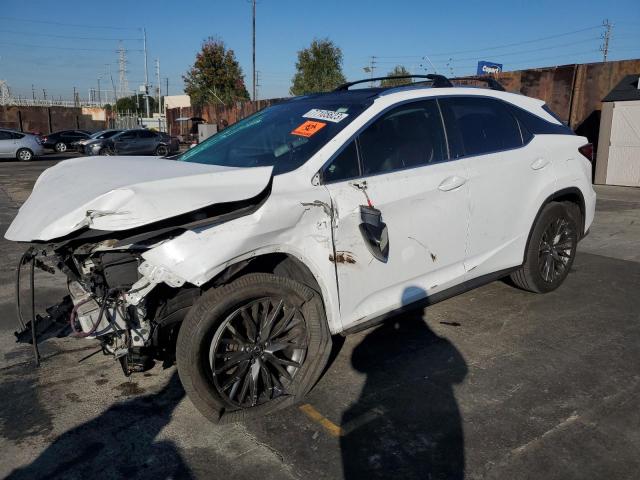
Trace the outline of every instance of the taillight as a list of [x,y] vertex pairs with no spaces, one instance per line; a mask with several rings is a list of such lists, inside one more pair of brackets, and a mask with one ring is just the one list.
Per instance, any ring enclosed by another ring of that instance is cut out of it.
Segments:
[[579,147],[578,151],[586,158],[591,162],[593,161],[594,148],[592,143],[589,143]]
[[42,143],[48,142],[47,141],[47,137],[45,136],[43,137],[41,137]]

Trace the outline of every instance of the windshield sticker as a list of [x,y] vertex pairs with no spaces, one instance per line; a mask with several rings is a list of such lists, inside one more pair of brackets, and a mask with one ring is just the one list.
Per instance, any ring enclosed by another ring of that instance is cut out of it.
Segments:
[[291,134],[300,136],[305,137],[310,137],[316,133],[326,125],[326,123],[308,120],[306,121],[291,132]]
[[304,118],[310,118],[329,121],[334,123],[338,123],[348,116],[348,113],[343,113],[336,111],[316,109],[312,109],[303,115]]

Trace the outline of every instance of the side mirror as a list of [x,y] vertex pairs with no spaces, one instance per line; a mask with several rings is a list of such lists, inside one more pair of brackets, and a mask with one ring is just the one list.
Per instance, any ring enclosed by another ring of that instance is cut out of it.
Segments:
[[369,252],[378,260],[384,263],[388,261],[389,247],[389,242],[387,225],[382,220],[382,216],[381,211],[373,207],[365,206],[360,206],[360,210],[362,222],[359,226],[359,228]]

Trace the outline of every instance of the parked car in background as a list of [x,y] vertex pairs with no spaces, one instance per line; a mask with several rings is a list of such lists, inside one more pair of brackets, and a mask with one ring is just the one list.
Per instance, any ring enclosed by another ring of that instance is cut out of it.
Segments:
[[6,129],[0,129],[0,158],[14,158],[23,161],[28,161],[43,154],[44,150],[42,144],[42,139],[37,135]]
[[74,142],[89,138],[92,133],[85,130],[65,130],[51,133],[43,138],[43,143],[45,148],[52,149],[60,153],[67,151],[71,147]]
[[72,143],[72,147],[77,151],[86,155],[97,154],[93,152],[92,146],[97,145],[96,151],[97,149],[98,153],[104,144],[104,141],[124,131],[121,129],[107,129],[91,134],[88,138],[79,140]]
[[96,154],[94,150],[99,150],[102,154],[109,155],[150,155],[165,156],[178,151],[179,147],[178,139],[163,132],[157,132],[152,130],[142,129],[132,129],[120,133],[106,140],[101,148],[92,147],[92,154]]

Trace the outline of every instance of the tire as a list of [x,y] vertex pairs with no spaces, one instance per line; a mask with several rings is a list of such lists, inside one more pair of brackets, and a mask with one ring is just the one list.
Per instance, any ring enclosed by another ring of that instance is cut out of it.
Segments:
[[30,161],[34,158],[34,154],[33,153],[30,149],[26,148],[20,148],[16,153],[16,159],[20,161]]
[[156,154],[154,155],[163,157],[167,155],[168,155],[169,151],[168,147],[164,145],[160,145],[156,148],[155,153]]
[[[180,328],[176,349],[177,369],[184,388],[194,405],[205,417],[214,422],[234,422],[259,417],[293,404],[299,400],[314,386],[327,362],[331,348],[331,338],[326,321],[321,299],[313,290],[291,279],[264,273],[252,273],[239,278],[226,285],[208,290],[194,304]],[[267,342],[257,344],[246,340],[261,333],[271,331]],[[271,319],[273,314],[275,318],[270,328],[265,326],[264,319]],[[263,319],[249,324],[247,317]],[[251,326],[261,325],[252,334]]]
[[575,204],[568,202],[551,202],[544,207],[533,228],[528,244],[523,266],[509,276],[514,284],[522,289],[537,293],[546,293],[554,290],[562,284],[569,272],[575,258],[578,239],[578,230],[582,224],[580,211]]
[[68,147],[67,146],[64,142],[57,142],[54,147],[55,151],[59,153],[63,153],[67,151]]

